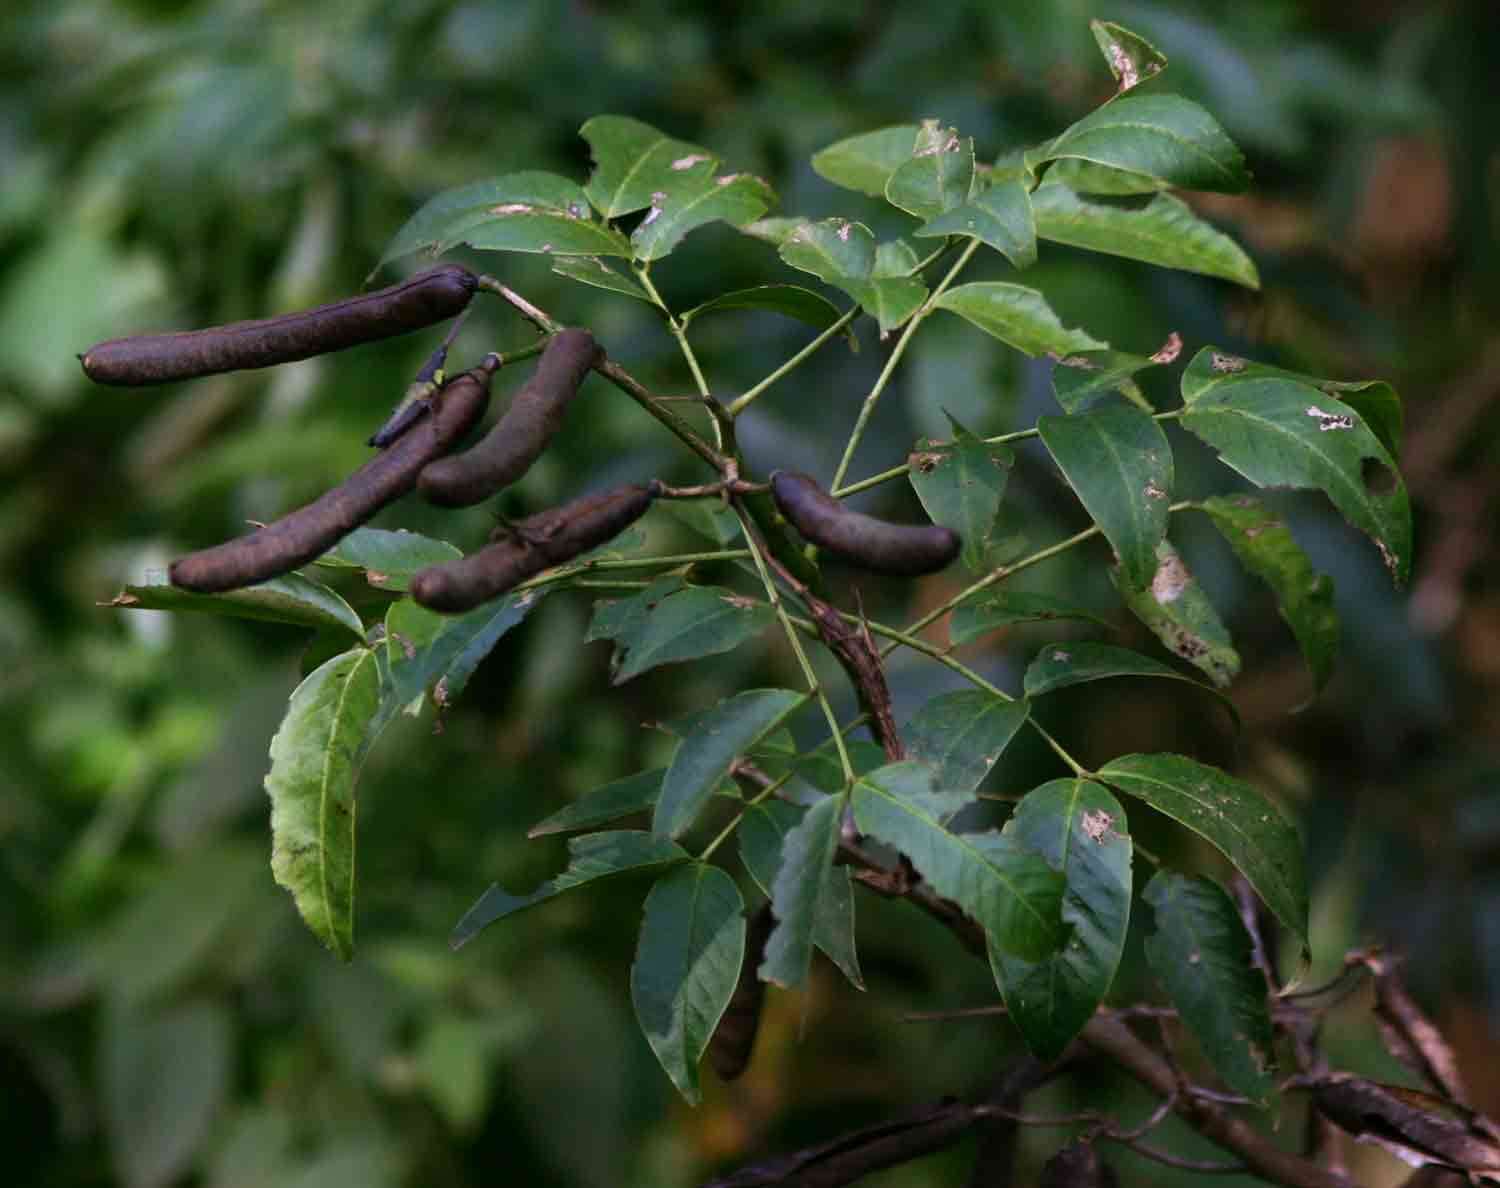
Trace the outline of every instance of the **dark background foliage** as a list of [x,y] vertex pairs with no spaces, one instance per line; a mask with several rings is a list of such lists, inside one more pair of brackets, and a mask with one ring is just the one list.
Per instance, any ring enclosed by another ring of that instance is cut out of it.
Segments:
[[[1492,3],[1308,0],[899,4],[819,0],[732,6],[409,0],[12,3],[0,19],[0,865],[0,1141],[11,1183],[78,1185],[673,1185],[987,1082],[1018,1048],[997,1019],[909,1023],[904,1014],[990,1003],[989,973],[906,907],[860,900],[866,995],[821,965],[804,995],[773,995],[752,1071],[692,1112],[673,1096],[631,1019],[626,977],[640,905],[635,884],[577,894],[495,929],[455,957],[444,944],[452,923],[491,879],[526,888],[557,869],[560,846],[524,840],[527,826],[584,790],[662,759],[668,742],[646,724],[791,670],[775,643],[608,688],[606,648],[579,642],[590,609],[579,595],[551,599],[490,658],[443,726],[404,718],[384,736],[362,778],[360,955],[341,967],[308,936],[267,870],[265,751],[310,640],[289,627],[99,608],[129,578],[305,499],[345,472],[432,343],[418,336],[285,368],[142,392],[91,389],[72,355],[109,334],[254,316],[352,293],[411,210],[440,188],[525,167],[585,176],[581,122],[602,111],[634,115],[769,178],[789,213],[890,218],[820,181],[806,158],[838,137],[931,114],[973,135],[985,156],[1053,134],[1110,92],[1086,22],[1106,16],[1148,35],[1172,57],[1171,87],[1206,104],[1246,150],[1257,179],[1251,197],[1193,201],[1247,244],[1264,277],[1261,293],[1052,247],[1031,275],[1064,317],[1125,349],[1150,352],[1172,331],[1322,376],[1390,378],[1404,394],[1420,553],[1409,594],[1392,595],[1374,551],[1314,498],[1282,501],[1298,537],[1337,583],[1347,642],[1338,677],[1315,706],[1293,717],[1306,677],[1274,609],[1204,532],[1180,541],[1235,629],[1247,666],[1233,693],[1248,729],[1235,741],[1215,708],[1185,692],[1097,687],[1062,696],[1049,723],[1091,764],[1124,750],[1182,749],[1253,779],[1296,813],[1311,849],[1316,980],[1335,969],[1345,947],[1380,938],[1411,955],[1410,980],[1456,1044],[1480,1105],[1500,1112],[1499,874],[1500,554],[1492,527],[1500,338],[1496,336],[1500,15]],[[899,462],[917,433],[944,431],[941,409],[990,434],[1030,424],[1048,406],[1047,370],[951,320],[926,326],[855,462],[855,476]],[[831,350],[757,404],[741,435],[752,461],[829,473],[884,350],[866,321],[859,354]],[[537,509],[588,485],[652,474],[692,481],[699,471],[634,408],[600,385],[508,510]],[[563,321],[590,326],[618,358],[662,391],[688,386],[672,344],[648,308],[564,281],[537,258],[502,256],[484,265]],[[654,276],[674,307],[789,274],[770,248],[718,225],[695,234]],[[744,388],[807,340],[800,324],[752,314],[706,320],[697,342],[716,391]],[[1037,453],[1024,453],[1003,514],[1019,551],[1077,529],[1081,514]],[[1032,585],[1094,602],[1145,648],[1118,613],[1098,552],[1039,570]],[[1396,1078],[1357,999],[1333,1020],[1329,1054],[1345,1067]],[[1099,1071],[1048,1088],[1047,1105],[1140,1110],[1130,1088]],[[485,510],[442,516],[411,501],[381,519],[473,545],[489,527]],[[528,328],[490,302],[463,332],[458,358],[526,343]],[[970,660],[1010,688],[1044,634],[1027,629],[976,648]],[[886,1186],[961,1183],[964,1149],[872,1180]],[[1041,748],[1017,747],[993,783],[1022,790],[1055,773]],[[899,719],[940,688],[930,667],[903,661],[893,671]],[[1131,822],[1146,847],[1205,861],[1142,811]],[[934,583],[867,590],[882,605],[934,603],[949,593]],[[1207,488],[1207,456],[1176,436],[1184,492]],[[1123,1000],[1151,992],[1134,941],[1117,990]],[[1023,1157],[1037,1163],[1058,1144],[1057,1132],[1028,1132]],[[1188,1182],[1121,1158],[1138,1183]],[[1395,1165],[1371,1155],[1365,1182],[1392,1182]],[[915,509],[893,489],[865,506]]]

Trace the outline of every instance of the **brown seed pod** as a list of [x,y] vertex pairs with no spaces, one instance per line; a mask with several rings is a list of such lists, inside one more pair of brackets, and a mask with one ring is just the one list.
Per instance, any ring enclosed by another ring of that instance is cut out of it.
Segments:
[[168,569],[172,585],[197,592],[212,593],[247,586],[284,574],[316,558],[386,505],[412,490],[423,466],[453,446],[481,419],[487,406],[494,365],[488,359],[484,365],[455,377],[439,391],[434,412],[339,484],[309,504],[245,536],[180,558]]
[[79,357],[85,372],[94,382],[120,386],[144,386],[194,378],[223,372],[266,367],[337,351],[430,326],[462,313],[476,289],[479,279],[465,268],[450,264],[419,274],[390,287],[318,307],[265,319],[243,321],[196,331],[133,336],[100,342]]
[[962,540],[950,529],[936,525],[898,525],[850,510],[823,490],[808,474],[778,471],[771,475],[772,494],[778,508],[805,539],[841,559],[872,572],[898,576],[917,576],[942,570],[958,556]]
[[1039,1182],[1040,1188],[1115,1188],[1119,1181],[1113,1170],[1098,1157],[1093,1143],[1080,1139],[1072,1142],[1060,1149],[1044,1166]]
[[599,348],[587,330],[568,328],[551,337],[531,378],[514,397],[510,406],[485,437],[468,451],[426,467],[418,483],[424,497],[438,506],[457,507],[478,503],[510,485],[525,474],[561,427],[567,408],[589,370],[599,358]]
[[737,1079],[748,1065],[758,1031],[765,994],[765,984],[757,975],[775,922],[771,906],[767,901],[749,920],[740,975],[729,1003],[708,1044],[707,1057],[717,1076],[724,1081]]
[[583,497],[520,521],[509,535],[465,557],[423,569],[410,582],[409,593],[419,604],[441,612],[464,612],[503,594],[528,578],[609,541],[646,512],[655,496],[651,487],[629,485]]

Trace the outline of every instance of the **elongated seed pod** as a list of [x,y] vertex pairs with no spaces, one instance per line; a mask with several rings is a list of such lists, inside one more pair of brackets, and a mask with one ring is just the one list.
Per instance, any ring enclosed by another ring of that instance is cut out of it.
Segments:
[[510,406],[485,437],[468,451],[432,464],[420,475],[419,487],[424,497],[438,506],[457,507],[478,503],[517,481],[529,469],[561,427],[568,406],[591,367],[599,357],[599,347],[586,329],[568,328],[551,337],[531,378],[514,397]]
[[422,467],[450,448],[482,418],[488,403],[490,381],[495,367],[487,364],[453,378],[437,395],[434,412],[338,485],[307,505],[247,535],[183,557],[169,566],[171,584],[194,592],[213,593],[251,585],[288,572],[316,558],[383,507],[413,489]]
[[650,487],[630,485],[583,497],[520,521],[509,535],[465,557],[423,569],[412,578],[408,592],[419,604],[441,612],[464,612],[505,593],[524,580],[609,541],[648,510],[655,495]]
[[772,495],[780,511],[805,539],[841,559],[873,572],[899,576],[916,576],[942,570],[958,556],[962,542],[954,531],[938,525],[900,525],[855,512],[827,494],[808,474],[778,471],[771,475]]
[[748,1065],[758,1031],[765,995],[765,984],[757,975],[775,922],[770,902],[762,905],[749,920],[740,975],[729,1003],[713,1033],[707,1048],[707,1057],[717,1076],[724,1081],[737,1079]]
[[462,266],[445,264],[389,287],[307,310],[194,331],[134,336],[101,342],[79,357],[85,372],[94,382],[120,386],[146,386],[238,370],[261,368],[328,353],[420,329],[456,316],[466,308],[478,284],[477,277]]

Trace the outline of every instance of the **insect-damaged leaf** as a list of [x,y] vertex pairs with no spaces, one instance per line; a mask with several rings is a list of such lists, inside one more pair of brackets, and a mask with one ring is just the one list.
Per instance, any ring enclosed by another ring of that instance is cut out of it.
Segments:
[[1130,589],[1116,573],[1116,581],[1126,605],[1168,649],[1206,674],[1217,687],[1227,687],[1240,670],[1240,658],[1233,646],[1229,633],[1207,596],[1170,541],[1164,539],[1157,547],[1157,568],[1149,585],[1140,589]]
[[1411,565],[1411,512],[1407,491],[1390,453],[1353,407],[1302,381],[1252,372],[1244,361],[1205,347],[1184,374],[1182,388],[1187,408],[1181,420],[1184,427],[1214,447],[1225,463],[1258,486],[1321,489],[1350,523],[1373,538],[1397,586],[1405,583]]
[[1157,359],[1114,351],[1084,352],[1059,358],[1052,374],[1053,393],[1059,405],[1069,414],[1084,412],[1102,403],[1112,402],[1116,392],[1146,411],[1150,413],[1151,407],[1133,377],[1141,371],[1160,365]]
[[913,233],[916,237],[932,237],[953,235],[976,238],[1003,254],[1016,269],[1024,269],[1035,263],[1037,258],[1037,229],[1029,192],[1019,180],[1003,179],[992,183],[963,204],[931,218]]
[[679,577],[660,579],[639,594],[612,602],[599,602],[585,640],[614,639],[616,647],[611,659],[612,681],[618,685],[660,664],[679,662],[729,651],[766,629],[774,620],[774,612],[768,605],[744,598],[724,588],[685,585]]
[[1126,676],[1148,676],[1183,681],[1213,694],[1225,707],[1238,727],[1240,720],[1234,704],[1216,690],[1152,658],[1119,646],[1084,641],[1046,646],[1040,651],[1028,667],[1024,677],[1023,686],[1028,697],[1038,697],[1058,689],[1102,679]]
[[360,765],[379,728],[382,706],[380,669],[377,652],[359,646],[326,662],[306,678],[293,693],[286,715],[271,744],[271,768],[264,781],[271,801],[272,867],[276,881],[290,891],[300,915],[319,940],[344,961],[352,957],[356,814],[355,785]]
[[1143,899],[1154,911],[1155,928],[1145,941],[1147,960],[1217,1071],[1232,1089],[1262,1104],[1273,1088],[1274,1049],[1265,982],[1252,961],[1252,944],[1234,904],[1225,891],[1209,879],[1161,869],[1143,891]]
[[1116,552],[1123,579],[1131,589],[1147,587],[1157,569],[1156,549],[1165,535],[1174,480],[1173,453],[1159,425],[1141,409],[1119,402],[1073,416],[1039,418],[1038,433],[1068,482]]
[[1153,45],[1141,36],[1114,22],[1090,20],[1090,29],[1118,85],[1118,93],[1122,94],[1161,72],[1167,66],[1167,58]]
[[1047,354],[1064,355],[1107,348],[1108,344],[1095,339],[1083,331],[1064,327],[1042,293],[1035,289],[1004,282],[975,282],[950,288],[937,299],[937,307],[950,310],[996,338],[1033,357]]
[[955,531],[963,542],[963,561],[974,572],[986,571],[988,547],[1010,471],[1015,461],[1014,453],[1004,444],[988,444],[950,417],[955,437],[953,443],[920,442],[908,458],[909,479],[923,506],[934,522]]
[[777,196],[763,179],[745,172],[713,176],[711,172],[692,170],[672,178],[653,194],[650,206],[631,237],[635,258],[642,261],[655,261],[669,254],[688,232],[711,222],[724,221],[738,227],[754,221],[774,204]]
[[812,167],[821,176],[837,185],[875,197],[884,197],[888,179],[901,165],[910,160],[923,129],[918,124],[895,126],[857,135],[840,141],[814,154],[811,160]]
[[1201,504],[1244,566],[1269,585],[1277,599],[1281,614],[1293,631],[1313,679],[1313,696],[1317,696],[1331,675],[1339,643],[1340,623],[1334,604],[1333,578],[1315,571],[1307,555],[1295,541],[1288,528],[1257,499],[1250,496],[1212,497]]
[[579,134],[590,144],[596,167],[584,189],[588,199],[605,219],[613,219],[652,206],[654,194],[664,191],[687,175],[711,174],[719,158],[700,146],[674,139],[638,120],[624,116],[602,114],[583,123]]
[[991,965],[1008,1010],[1033,1053],[1041,1060],[1055,1060],[1094,1012],[1111,985],[1122,954],[1130,914],[1132,846],[1122,808],[1101,784],[1081,779],[1061,779],[1037,787],[1021,801],[1005,830],[1040,855],[1066,880],[1060,918],[1070,934],[1059,951],[1033,962],[990,946]]
[[660,1063],[684,1098],[695,1104],[700,1100],[698,1064],[735,988],[743,956],[745,936],[742,899],[733,879],[716,867],[694,862],[662,877],[647,898],[632,976],[632,997],[638,1022]]
[[633,298],[651,304],[651,298],[633,278],[626,276],[608,265],[601,256],[559,256],[553,263],[552,272],[590,286]]
[[904,731],[912,758],[933,764],[933,782],[943,795],[952,797],[955,810],[969,800],[1030,713],[1027,700],[1002,699],[982,689],[969,689],[943,694],[928,701],[913,717]]
[[1060,914],[1064,880],[1044,859],[1012,837],[1000,833],[954,834],[943,826],[940,807],[928,798],[903,795],[898,781],[886,778],[893,769],[908,769],[912,764],[897,764],[862,775],[853,789],[853,808],[858,829],[903,852],[938,893],[955,901],[983,927],[993,943],[1004,951],[1036,961],[1057,950],[1066,936]]
[[[854,986],[864,989],[854,937],[855,910],[849,868],[830,864],[819,887],[811,924],[811,942],[835,963]],[[803,821],[808,809],[775,799],[748,807],[738,829],[740,855],[746,869],[762,892],[771,897],[782,864],[786,837]]]
[[973,187],[975,176],[973,139],[959,136],[955,129],[942,127],[937,121],[925,121],[914,145],[912,157],[898,166],[886,181],[884,196],[892,204],[921,219],[932,219],[967,202]]
[[569,839],[569,864],[563,872],[526,895],[514,895],[507,892],[497,883],[491,885],[458,922],[450,936],[450,948],[460,948],[491,923],[550,899],[572,888],[612,875],[689,861],[690,856],[676,844],[643,831],[608,831]]
[[450,543],[403,530],[393,531],[362,526],[357,528],[334,548],[318,558],[316,564],[327,568],[364,570],[369,584],[381,589],[405,592],[412,576],[421,569],[462,557],[462,551]]
[[1302,846],[1296,830],[1271,800],[1251,785],[1217,769],[1176,754],[1135,754],[1113,759],[1097,772],[1099,779],[1163,812],[1214,845],[1232,862],[1279,920],[1307,949],[1308,903]]
[[340,595],[322,584],[293,572],[256,585],[216,594],[199,594],[179,589],[168,582],[164,572],[153,572],[143,584],[128,585],[106,605],[124,609],[147,609],[202,612],[232,617],[262,620],[335,631],[348,643],[348,632],[362,640],[365,628],[358,615]]
[[794,710],[805,702],[805,696],[782,689],[748,690],[723,701],[702,716],[679,747],[668,770],[653,819],[653,831],[660,837],[678,837],[689,828],[737,758],[774,730]]
[[884,335],[910,317],[927,297],[927,288],[920,280],[909,274],[903,253],[887,244],[876,245],[872,232],[862,224],[842,219],[830,219],[817,222],[804,222],[791,229],[780,242],[779,253],[786,264],[816,276],[846,293],[876,318]]

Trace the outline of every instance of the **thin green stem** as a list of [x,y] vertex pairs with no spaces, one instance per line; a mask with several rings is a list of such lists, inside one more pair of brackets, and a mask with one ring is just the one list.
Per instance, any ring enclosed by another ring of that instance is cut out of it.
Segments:
[[[641,285],[665,318],[670,332],[675,340],[688,366],[700,397],[706,402],[712,400],[707,382],[681,322],[673,313],[659,293],[649,275],[649,268],[643,264],[637,264],[634,270]],[[711,418],[716,449],[723,453],[725,446],[723,428],[717,416]]]
[[761,790],[745,804],[717,835],[708,843],[698,857],[698,861],[707,862],[718,848],[735,833],[749,810],[762,802],[772,795],[788,782],[795,773],[794,769],[788,771]]
[[936,302],[965,266],[981,244],[980,240],[972,239],[950,269],[907,323],[896,345],[862,406],[853,430],[830,486],[832,493],[836,496],[842,495],[841,485],[877,403],[921,322],[933,311]]
[[726,406],[725,411],[731,417],[736,417],[774,384],[798,367],[819,350],[831,339],[846,328],[860,312],[861,307],[857,305],[849,309],[808,344],[740,396]]
[[[840,488],[837,492],[838,498],[859,493],[890,481],[905,477],[909,471],[909,464],[902,464]],[[1036,436],[1038,431],[1034,428],[1000,435],[983,439],[986,444],[1003,444]]]

